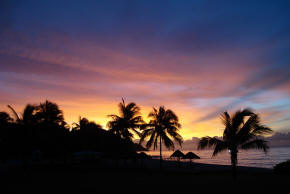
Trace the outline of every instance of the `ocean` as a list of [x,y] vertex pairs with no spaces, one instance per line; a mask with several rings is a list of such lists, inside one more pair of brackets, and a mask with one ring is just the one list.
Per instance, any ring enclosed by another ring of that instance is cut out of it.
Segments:
[[[266,168],[273,168],[277,164],[285,161],[290,160],[290,147],[276,147],[274,148],[270,148],[266,154],[261,150],[250,150],[246,151],[240,150],[238,153],[238,165],[241,166],[255,167]],[[227,152],[223,152],[214,157],[212,157],[213,150],[181,150],[185,155],[189,151],[191,151],[198,155],[201,159],[192,160],[194,162],[211,164],[230,165],[230,154]],[[166,151],[161,152],[164,159],[169,160],[171,155],[174,151]],[[159,151],[149,151],[146,153],[150,155],[154,158],[159,158]]]

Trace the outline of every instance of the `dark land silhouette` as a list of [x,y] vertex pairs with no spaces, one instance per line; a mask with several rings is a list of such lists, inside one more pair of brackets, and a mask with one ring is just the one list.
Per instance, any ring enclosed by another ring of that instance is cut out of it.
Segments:
[[[0,180],[2,184],[0,190],[4,193],[16,193],[25,192],[36,193],[69,192],[84,193],[129,192],[140,193],[196,191],[200,190],[204,192],[230,191],[238,186],[242,192],[244,185],[250,185],[254,191],[265,191],[268,187],[282,189],[289,178],[289,173],[281,173],[270,169],[239,167],[239,176],[233,180],[230,166],[189,163],[192,165],[185,165],[179,161],[162,161],[162,144],[174,151],[174,141],[181,145],[183,140],[179,132],[181,128],[178,117],[173,111],[162,106],[149,113],[150,123],[145,123],[140,113],[140,108],[133,102],[126,104],[123,99],[119,106],[120,115],[109,115],[112,119],[108,123],[108,130],[103,129],[101,125],[82,117],[70,127],[64,120],[63,113],[56,103],[48,101],[35,105],[28,104],[19,116],[10,105],[12,116],[5,112],[0,112]],[[246,149],[255,148],[267,150],[267,144],[256,136],[272,130],[260,124],[258,115],[254,114],[251,110],[246,109],[238,112],[231,118],[226,112],[222,118],[225,124],[224,140],[207,137],[201,139],[200,144],[201,149],[207,146],[215,145],[214,155],[224,150],[231,149],[233,169],[235,174],[238,149]],[[143,151],[147,150],[140,145],[147,137],[146,147],[160,148],[160,161],[153,159]],[[133,134],[140,137],[140,144],[133,143]],[[188,154],[188,159],[199,158],[193,154]],[[228,184],[223,190],[219,190],[220,185]],[[186,158],[185,154],[179,158]],[[19,163],[13,165],[13,161]]]
[[[101,125],[98,124],[85,118],[80,118],[78,122],[73,124],[71,129],[64,120],[63,114],[56,103],[46,101],[37,105],[32,105],[28,104],[24,109],[21,115],[18,115],[11,106],[9,106],[13,114],[13,118],[7,112],[0,112],[0,149],[1,153],[0,158],[2,162],[13,159],[32,160],[38,155],[43,159],[52,160],[64,160],[74,153],[82,151],[89,151],[102,152],[107,156],[112,158],[125,157],[133,152],[146,149],[139,145],[132,142],[129,136],[122,136],[125,134],[116,134],[114,130],[104,130]],[[132,125],[130,122],[130,128]]]

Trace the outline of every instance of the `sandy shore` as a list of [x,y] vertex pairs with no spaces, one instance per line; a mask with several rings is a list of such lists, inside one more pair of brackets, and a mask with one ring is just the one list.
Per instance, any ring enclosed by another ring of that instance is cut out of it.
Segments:
[[[229,165],[206,164],[205,163],[191,162],[193,163],[188,162],[172,160],[163,160],[162,162],[162,166],[163,170],[178,172],[207,172],[230,171],[232,167]],[[136,161],[131,160],[127,160],[124,165],[124,161],[121,161],[120,164],[123,167],[132,168],[136,168],[141,167],[147,169],[160,169],[160,163],[159,159],[146,159],[140,160],[140,159]],[[241,171],[262,172],[272,172],[273,170],[268,168],[248,167],[242,166],[238,166],[238,170]]]
[[[203,163],[183,161],[171,160],[162,160],[162,169],[166,171],[179,172],[204,172],[211,171],[209,172],[228,171],[232,170],[230,165],[207,164]],[[117,168],[134,169],[143,169],[160,170],[160,159],[139,159],[135,160],[131,159],[125,160],[117,160],[119,161],[113,160],[103,159],[99,161],[95,164],[108,169],[113,168],[119,167]],[[252,167],[238,166],[238,170],[242,171],[261,172],[272,172],[274,169],[264,168]],[[8,171],[8,169],[19,168],[22,166],[22,162],[12,163],[13,164],[5,163],[7,164],[0,163],[0,172]],[[38,163],[27,165],[30,166],[50,165],[49,161],[43,161],[42,163]],[[68,165],[73,165],[78,166],[78,163],[71,164],[65,164]],[[64,163],[54,163],[61,165]]]
[[162,170],[159,167],[159,160],[154,160],[149,160],[127,161],[124,163],[120,161],[117,166],[114,162],[107,166],[100,163],[67,165],[69,164],[40,165],[32,166],[26,169],[20,168],[11,168],[0,172],[1,191],[6,191],[0,193],[60,193],[78,193],[82,194],[89,193],[163,193],[180,193],[185,192],[196,193],[216,193],[220,192],[227,193],[243,193],[251,191],[258,193],[265,192],[274,189],[276,193],[288,188],[289,180],[290,176],[275,173],[271,169],[244,167],[238,167],[238,178],[237,182],[233,182],[230,166],[195,163],[190,166],[186,163],[179,163],[175,161],[164,161]]

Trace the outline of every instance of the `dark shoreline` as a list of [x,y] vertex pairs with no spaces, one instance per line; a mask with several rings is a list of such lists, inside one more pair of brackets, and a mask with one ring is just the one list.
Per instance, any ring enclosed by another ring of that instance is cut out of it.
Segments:
[[[138,165],[134,166],[131,165],[123,166],[120,162],[118,166],[106,166],[98,164],[56,164],[36,165],[25,168],[20,167],[16,168],[10,168],[0,172],[1,191],[6,191],[2,193],[21,193],[25,192],[32,193],[57,193],[61,192],[68,193],[117,193],[121,192],[134,193],[161,193],[166,192],[170,193],[191,191],[193,188],[197,191],[202,191],[201,193],[225,191],[231,192],[235,187],[240,189],[233,192],[236,193],[250,188],[255,191],[266,191],[269,189],[282,189],[287,188],[290,176],[283,174],[278,174],[270,169],[247,167],[238,167],[238,178],[236,183],[232,180],[231,166],[195,163],[190,167],[177,165],[181,163],[174,161],[164,161],[164,168],[161,169],[156,166],[147,167],[148,162],[155,165],[159,164],[159,160],[144,160],[143,166]],[[175,167],[169,168],[173,163]],[[155,188],[153,191],[149,188]]]
[[[186,172],[190,173],[201,172],[206,172],[208,171],[213,172],[230,171],[232,167],[229,165],[211,164],[195,162],[190,163],[190,162],[171,160],[162,160],[162,171]],[[145,159],[141,160],[141,159],[134,160],[118,160],[118,164],[113,160],[106,160],[101,163],[99,163],[88,165],[95,168],[99,166],[100,168],[109,169],[116,168],[116,164],[119,168],[129,169],[133,169],[160,170],[160,159]],[[57,163],[53,164],[47,163],[29,164],[27,166],[32,168],[37,167],[43,167],[58,166],[69,167],[86,166],[86,164],[73,164]],[[238,166],[238,171],[249,172],[273,172],[272,168],[249,167],[247,166]],[[15,170],[17,169],[21,169],[23,165],[12,166],[14,165],[4,165],[0,163],[0,172],[9,172],[9,169]]]
[[[179,162],[175,160],[164,160],[163,163],[164,169],[171,171],[193,172],[202,172],[209,171],[213,172],[224,171],[228,171],[232,169],[231,165],[208,164],[206,163],[192,162],[190,165],[190,162],[186,162],[182,161]],[[246,171],[257,172],[273,172],[273,168],[250,167],[246,166],[238,166],[238,170],[248,172]],[[149,160],[144,160],[142,164],[148,168],[157,169],[159,168],[159,159],[151,159]]]

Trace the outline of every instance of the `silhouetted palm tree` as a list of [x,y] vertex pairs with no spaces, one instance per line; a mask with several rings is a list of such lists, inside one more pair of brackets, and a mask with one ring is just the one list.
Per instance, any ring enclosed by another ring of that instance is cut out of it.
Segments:
[[0,128],[4,126],[5,125],[6,125],[11,122],[13,121],[13,120],[8,113],[4,112],[0,112]]
[[87,133],[94,133],[100,130],[103,130],[101,125],[94,123],[96,122],[90,121],[86,118],[79,117],[79,122],[77,123],[73,123],[74,127],[73,126],[72,130],[79,130],[82,134],[82,132]]
[[33,137],[35,131],[34,130],[37,124],[35,116],[36,112],[36,106],[28,104],[29,105],[26,105],[21,116],[19,116],[16,112],[12,107],[13,106],[8,105],[8,108],[13,112],[14,116],[14,121],[18,129],[18,136],[22,136],[18,142],[21,146],[19,146],[19,150],[21,150],[22,156],[25,161],[26,159],[26,155],[30,153],[32,150],[34,140],[35,142],[35,137]]
[[37,123],[36,138],[37,144],[39,148],[45,155],[49,155],[49,157],[54,157],[58,155],[65,155],[65,138],[69,131],[66,122],[64,121],[63,112],[59,108],[57,104],[47,100],[43,103],[40,103],[36,108],[36,112],[35,116]]
[[141,115],[140,117],[140,109],[136,104],[132,102],[128,104],[125,104],[123,97],[121,103],[119,103],[119,110],[120,116],[116,115],[107,115],[113,119],[107,123],[107,127],[109,128],[109,131],[120,136],[121,138],[126,139],[132,141],[133,135],[132,131],[133,132],[139,136],[141,135],[138,131],[138,130],[144,123],[144,122]]
[[59,126],[65,126],[66,124],[64,121],[63,112],[59,109],[58,105],[54,103],[47,100],[43,103],[39,103],[41,104],[36,108],[37,110],[36,117],[39,123],[43,123],[48,126],[54,125]]
[[156,149],[158,144],[158,139],[159,141],[160,155],[160,169],[162,166],[162,140],[166,147],[170,149],[174,149],[174,144],[170,137],[181,145],[183,141],[182,137],[178,132],[181,127],[181,125],[177,116],[172,110],[168,109],[166,110],[162,105],[158,110],[154,108],[153,107],[153,111],[149,113],[148,117],[151,118],[150,122],[145,127],[142,132],[140,141],[140,145],[145,139],[145,138],[150,137],[145,146],[149,149],[153,144],[154,150]]
[[95,122],[87,120],[89,119],[79,117],[79,122],[77,123],[73,123],[74,127],[72,128],[72,132],[77,135],[80,141],[81,142],[79,142],[83,150],[94,150],[101,147],[102,142],[103,139],[100,138],[104,132],[101,125],[95,123]]
[[9,133],[11,133],[11,125],[13,121],[13,120],[8,113],[4,112],[0,112],[0,161],[1,159],[3,163],[4,162],[6,161],[7,153],[11,150],[7,149],[10,147],[8,145],[7,147],[7,143],[10,139],[9,138]]
[[74,131],[78,131],[79,129],[79,131],[84,128],[89,124],[89,120],[88,119],[83,117],[84,118],[80,117],[79,116],[79,120],[78,123],[73,122],[75,123],[73,123],[74,127],[72,127],[73,132]]
[[[52,162],[54,158],[62,156],[66,158],[67,154],[82,150],[94,150],[108,153],[110,155],[125,156],[132,152],[136,151],[136,146],[130,139],[126,138],[126,139],[102,129],[103,127],[85,118],[80,118],[78,123],[73,124],[73,130],[69,131],[64,120],[63,114],[57,104],[47,101],[43,102],[38,105],[27,105],[21,114],[17,114],[15,110],[10,106],[8,106],[14,114],[13,119],[7,112],[0,112],[0,159],[4,160],[17,158],[21,156],[27,161],[34,158],[34,153],[41,153],[42,156],[48,159]],[[138,115],[140,110],[134,103],[126,104],[123,102],[120,106],[122,113],[120,117],[120,123],[116,122],[111,126],[116,126],[126,120],[126,125],[120,125],[131,131],[140,128],[144,123],[141,116]]]
[[24,109],[22,115],[23,116],[19,116],[16,112],[12,106],[8,105],[8,108],[13,112],[15,119],[16,123],[20,124],[29,125],[36,124],[36,120],[35,116],[36,110],[36,106],[28,104],[27,104]]
[[8,113],[4,112],[0,112],[0,147],[3,142],[5,138],[6,134],[9,130],[10,125],[13,121],[13,120]]
[[222,121],[225,127],[222,139],[219,139],[215,137],[203,137],[200,141],[198,147],[199,149],[203,149],[207,147],[215,146],[214,153],[213,151],[213,156],[215,156],[219,153],[227,150],[230,152],[233,175],[234,180],[236,180],[236,174],[237,162],[238,150],[240,149],[244,150],[253,149],[263,149],[265,153],[269,148],[266,141],[258,137],[260,136],[268,134],[273,131],[269,128],[260,124],[260,120],[258,115],[254,113],[251,109],[243,109],[245,110],[237,111],[234,115],[230,116],[226,111],[222,115]]

